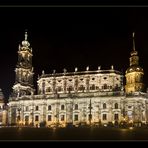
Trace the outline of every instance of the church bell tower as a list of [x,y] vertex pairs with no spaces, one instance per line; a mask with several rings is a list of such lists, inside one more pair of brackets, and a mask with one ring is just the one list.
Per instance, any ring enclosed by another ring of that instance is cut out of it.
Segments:
[[33,86],[33,74],[32,59],[33,54],[32,53],[32,48],[30,47],[30,43],[28,41],[28,35],[26,31],[25,33],[25,39],[23,40],[21,45],[19,45],[18,50],[18,60],[15,71],[15,83],[13,87],[13,96],[15,97],[19,97],[25,95],[29,95],[33,94],[34,91]]
[[135,33],[133,33],[133,48],[131,52],[130,62],[130,66],[126,71],[125,78],[126,76],[126,81],[125,90],[127,94],[137,92],[142,92],[144,90],[143,77],[144,73],[143,69],[139,66],[139,58],[138,53],[135,48]]

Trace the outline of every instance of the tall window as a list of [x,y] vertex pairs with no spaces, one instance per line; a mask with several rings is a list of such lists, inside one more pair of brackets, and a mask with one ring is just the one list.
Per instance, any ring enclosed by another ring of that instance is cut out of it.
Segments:
[[60,87],[58,87],[58,92],[61,92],[62,90],[62,88]]
[[107,120],[107,114],[103,114],[103,120]]
[[25,111],[28,111],[29,109],[28,105],[27,107],[26,105]]
[[61,121],[64,121],[65,120],[65,116],[63,115],[61,115]]
[[118,120],[119,118],[118,114],[114,114],[114,120]]
[[103,103],[103,109],[104,109],[108,108],[106,107],[106,103]]
[[39,121],[39,116],[37,114],[35,117],[35,121]]
[[78,104],[75,104],[75,110],[78,110]]
[[78,115],[76,115],[78,114],[74,115],[74,121],[78,121]]
[[48,121],[52,121],[52,116],[50,115],[48,115]]
[[92,88],[92,90],[95,90],[95,85],[93,83]]
[[61,105],[61,110],[64,110],[65,108],[65,106],[63,105]]
[[85,88],[82,84],[79,88],[80,91],[84,91],[85,89]]
[[28,125],[29,123],[29,116],[25,116],[25,125]]
[[118,103],[115,103],[115,109],[118,109]]
[[29,116],[25,116],[25,121],[28,122],[29,120]]
[[37,112],[39,110],[39,106],[36,106],[35,109]]
[[50,104],[48,107],[48,110],[52,110],[52,108]]

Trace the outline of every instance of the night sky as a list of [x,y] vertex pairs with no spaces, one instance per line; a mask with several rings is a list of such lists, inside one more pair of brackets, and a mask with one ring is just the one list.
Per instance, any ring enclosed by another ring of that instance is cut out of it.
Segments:
[[45,73],[52,73],[54,68],[58,72],[63,72],[64,67],[69,71],[73,71],[76,66],[79,71],[84,71],[89,64],[91,70],[96,70],[100,64],[102,69],[110,69],[110,65],[114,65],[115,69],[121,71],[125,72],[129,65],[130,52],[132,49],[132,32],[135,31],[136,49],[138,50],[140,59],[140,64],[144,69],[145,75],[144,82],[148,87],[148,70],[147,66],[148,52],[148,8],[140,7],[135,8],[133,7],[61,7],[31,7],[3,8],[2,6],[0,9],[0,65],[1,69],[0,76],[0,86],[4,93],[6,101],[7,100],[15,80],[15,72],[14,72],[17,61],[17,54],[18,46],[24,38],[24,30],[28,28],[29,40],[33,49],[33,65],[35,73],[34,81],[36,87],[37,74],[41,75],[42,70],[45,70]]

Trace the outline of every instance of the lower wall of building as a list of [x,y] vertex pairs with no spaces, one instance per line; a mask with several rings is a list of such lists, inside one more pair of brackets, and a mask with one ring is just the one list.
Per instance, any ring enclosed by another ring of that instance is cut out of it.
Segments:
[[40,126],[53,127],[57,125],[64,127],[68,125],[73,125],[77,126],[82,125],[94,125],[115,124],[119,124],[123,122],[134,123],[138,122],[147,123],[147,110],[145,98],[126,98],[122,96],[116,97],[104,97],[82,98],[77,98],[73,99],[69,98],[59,99],[42,99],[10,101],[9,105],[9,109],[8,116],[9,125],[35,126],[38,127]]

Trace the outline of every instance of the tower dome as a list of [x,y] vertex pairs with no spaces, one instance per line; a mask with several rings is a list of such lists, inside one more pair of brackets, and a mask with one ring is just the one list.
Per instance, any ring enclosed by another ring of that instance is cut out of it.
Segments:
[[25,40],[22,41],[22,46],[27,47],[31,46],[30,45],[30,44],[27,39],[28,37],[27,30],[25,33]]

